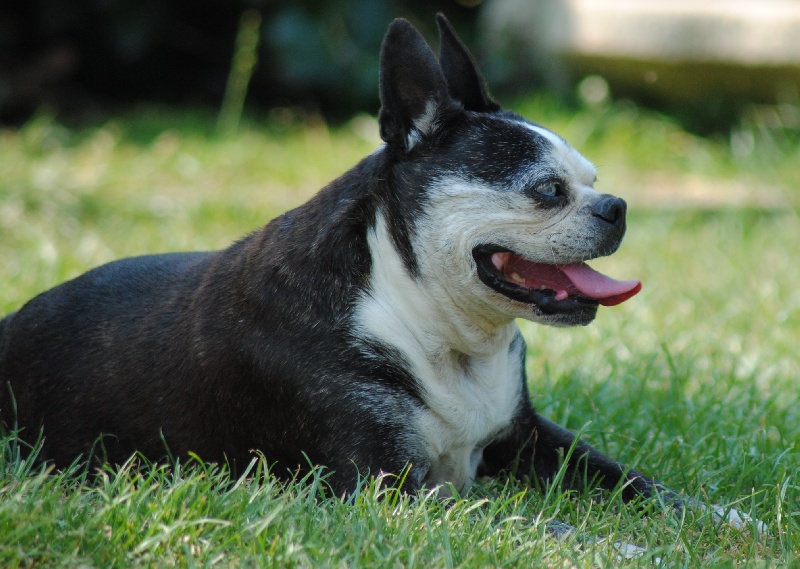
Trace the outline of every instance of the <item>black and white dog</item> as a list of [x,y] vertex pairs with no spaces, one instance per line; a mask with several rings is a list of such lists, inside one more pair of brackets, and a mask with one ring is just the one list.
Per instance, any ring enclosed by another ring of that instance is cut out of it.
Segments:
[[40,457],[63,467],[82,457],[121,463],[137,450],[153,460],[190,453],[241,468],[261,450],[279,476],[311,463],[327,466],[332,490],[341,495],[353,490],[363,475],[404,472],[403,491],[440,486],[440,495],[465,491],[476,477],[511,472],[536,484],[552,482],[564,460],[567,487],[620,487],[625,500],[661,492],[679,508],[682,500],[648,477],[622,466],[536,413],[529,399],[524,362],[526,347],[514,318],[558,326],[589,325],[600,306],[618,304],[639,291],[639,281],[616,281],[596,272],[583,262],[615,252],[626,230],[626,202],[594,191],[595,168],[559,136],[500,107],[490,97],[472,58],[443,16],[438,16],[442,49],[438,61],[420,34],[405,19],[393,22],[382,46],[379,126],[384,145],[303,205],[280,216],[259,231],[222,251],[146,256],[111,262],[42,294],[0,322],[1,420],[32,442],[44,433]]

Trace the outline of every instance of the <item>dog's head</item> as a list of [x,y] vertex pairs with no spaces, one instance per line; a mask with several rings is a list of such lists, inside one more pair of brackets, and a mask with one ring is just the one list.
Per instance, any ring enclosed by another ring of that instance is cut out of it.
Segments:
[[393,180],[398,188],[413,195],[414,220],[410,221],[409,240],[414,253],[409,271],[444,301],[476,318],[497,321],[519,317],[553,325],[585,325],[593,320],[599,304],[614,305],[639,292],[639,281],[615,281],[593,270],[584,262],[616,251],[626,231],[626,204],[622,199],[594,191],[596,172],[594,166],[558,135],[503,109],[492,100],[469,52],[442,15],[438,16],[441,51],[438,61],[417,31],[405,20],[394,21],[387,34],[381,56],[381,95],[380,130],[393,164]]

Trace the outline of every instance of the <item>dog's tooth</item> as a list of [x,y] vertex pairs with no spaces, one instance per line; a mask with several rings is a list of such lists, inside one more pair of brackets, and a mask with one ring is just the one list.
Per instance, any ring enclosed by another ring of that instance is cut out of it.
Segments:
[[557,291],[557,293],[555,297],[555,300],[559,301],[566,300],[569,296],[567,291],[565,290],[559,290],[561,291]]
[[502,269],[507,259],[506,254],[502,253],[495,253],[491,256],[491,260],[496,269]]
[[515,272],[513,272],[509,275],[511,279],[518,283],[525,283],[525,279]]

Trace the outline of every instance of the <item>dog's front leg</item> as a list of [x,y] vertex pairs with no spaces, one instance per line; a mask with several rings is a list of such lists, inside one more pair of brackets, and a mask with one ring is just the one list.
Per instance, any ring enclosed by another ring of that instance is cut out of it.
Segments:
[[511,432],[505,437],[494,442],[485,449],[481,474],[491,475],[506,471],[512,472],[520,479],[529,478],[532,485],[540,487],[555,482],[563,464],[564,470],[561,482],[564,488],[580,491],[594,487],[612,490],[622,485],[621,494],[624,501],[628,502],[638,497],[649,498],[658,495],[667,503],[679,510],[683,508],[683,499],[653,479],[624,466],[601,453],[585,442],[578,440],[570,431],[539,415],[531,408],[526,408],[517,418]]
[[[658,482],[607,457],[586,443],[577,439],[571,432],[537,414],[530,405],[526,407],[517,418],[511,431],[507,436],[489,445],[484,451],[484,458],[479,475],[494,475],[504,472],[510,472],[518,478],[529,480],[532,485],[540,487],[556,482],[563,467],[563,476],[560,480],[563,487],[579,491],[596,487],[611,490],[621,486],[621,494],[624,501],[628,502],[638,497],[645,498],[660,496],[666,503],[679,510],[685,506],[681,497],[667,489]],[[547,521],[546,527],[549,534],[558,539],[574,536],[578,541],[601,543],[607,539],[579,535],[576,529],[570,525],[559,521]],[[624,542],[613,542],[619,558],[631,559],[647,555],[646,549]]]
[[[637,498],[658,498],[680,513],[685,509],[710,513],[716,521],[728,523],[739,529],[751,526],[759,534],[766,534],[766,525],[745,513],[715,505],[709,506],[675,493],[656,480],[626,467],[601,453],[585,442],[578,440],[570,431],[539,415],[530,407],[526,407],[519,415],[508,435],[490,444],[484,451],[484,458],[479,475],[494,475],[504,472],[510,472],[520,479],[528,479],[533,486],[542,487],[557,481],[562,465],[564,470],[561,482],[563,487],[580,491],[591,488],[600,488],[611,491],[621,486],[622,501],[629,502]],[[557,536],[570,532],[569,527],[557,523],[547,527]]]

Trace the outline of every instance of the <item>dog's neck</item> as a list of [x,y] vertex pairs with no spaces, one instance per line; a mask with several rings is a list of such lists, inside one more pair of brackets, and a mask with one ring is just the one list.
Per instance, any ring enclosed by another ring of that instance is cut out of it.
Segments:
[[365,290],[355,314],[355,321],[363,334],[379,338],[407,354],[422,354],[432,365],[459,354],[469,357],[485,357],[506,352],[516,333],[512,319],[490,311],[478,311],[465,305],[466,299],[454,299],[440,283],[424,274],[411,276],[392,242],[385,216],[379,211],[373,228],[369,230],[367,239],[372,259],[369,288]]

